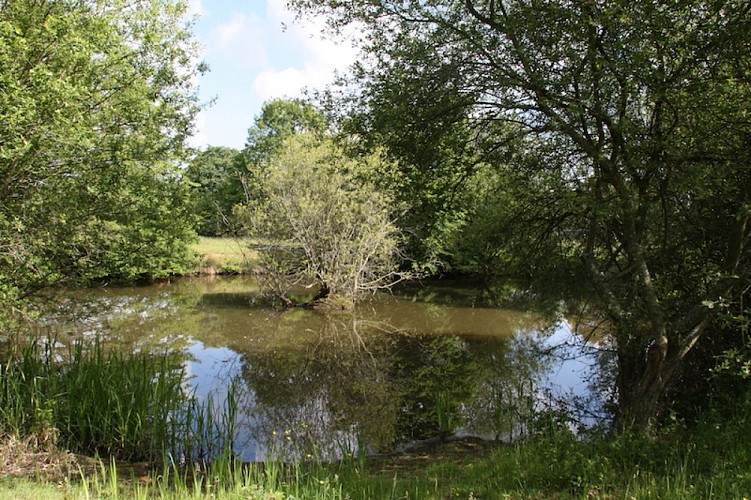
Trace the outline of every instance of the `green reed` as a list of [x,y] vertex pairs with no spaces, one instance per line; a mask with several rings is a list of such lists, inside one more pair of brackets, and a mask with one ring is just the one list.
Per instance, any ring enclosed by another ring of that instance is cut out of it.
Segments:
[[125,354],[116,350],[105,350],[100,342],[78,342],[63,352],[53,348],[53,340],[35,340],[23,346],[16,345],[2,355],[0,371],[0,432],[18,436],[38,435],[54,439],[58,445],[76,453],[114,457],[120,460],[139,461],[161,460],[165,451],[175,447],[182,423],[174,417],[187,402],[182,386],[185,375],[180,358],[167,352],[157,354],[141,353]]
[[[240,464],[232,450],[237,406],[234,384],[229,387],[227,401],[217,406],[210,400],[202,404],[184,390],[185,374],[180,357],[166,352],[155,354],[106,351],[98,342],[77,344],[60,353],[51,341],[37,341],[5,351],[0,357],[0,433],[22,436],[35,435],[77,453],[107,457],[108,462],[92,475],[83,475],[71,496],[124,498],[307,498],[316,499],[363,498],[519,498],[751,498],[751,398],[740,403],[732,419],[708,414],[699,425],[669,429],[654,437],[602,434],[583,439],[558,426],[551,426],[509,445],[490,447],[467,462],[442,459],[417,467],[406,461],[389,472],[378,472],[368,467],[367,458],[330,464],[304,461],[288,464],[272,457],[262,464]],[[116,463],[145,460],[160,465],[143,481],[123,476]]]
[[[168,462],[186,466],[205,466],[214,462],[226,461],[231,463],[235,458],[234,442],[238,403],[236,395],[237,384],[233,381],[229,383],[226,399],[218,407],[210,395],[203,404],[192,397],[187,398],[183,405],[173,411],[172,419],[182,425],[176,426],[177,433],[174,437],[174,446],[167,450],[169,454]],[[217,406],[220,410],[217,415]]]
[[348,498],[337,476],[327,472],[322,467],[298,464],[287,464],[274,481],[270,480],[267,474],[269,463],[249,464],[240,467],[225,461],[214,462],[207,470],[192,469],[187,471],[174,465],[153,473],[145,480],[139,481],[123,477],[115,463],[100,466],[93,475],[81,475],[81,481],[67,492],[70,497],[99,498],[122,498],[201,499],[206,498],[262,500],[303,499],[337,500]]
[[[184,390],[185,374],[181,358],[174,353],[126,353],[117,349],[106,349],[99,341],[79,342],[66,349],[57,349],[53,339],[36,339],[25,344],[15,343],[0,355],[0,433],[19,437],[38,436],[40,443],[49,437],[49,444],[83,455],[104,457],[94,474],[81,473],[78,490],[84,497],[197,498],[212,496],[235,498],[344,498],[337,474],[320,464],[308,463],[290,464],[273,457],[261,464],[242,464],[237,461],[233,447],[237,409],[236,384],[230,383],[226,400],[216,403],[210,398],[203,404]],[[116,463],[147,461],[156,467],[144,483],[120,476]]]

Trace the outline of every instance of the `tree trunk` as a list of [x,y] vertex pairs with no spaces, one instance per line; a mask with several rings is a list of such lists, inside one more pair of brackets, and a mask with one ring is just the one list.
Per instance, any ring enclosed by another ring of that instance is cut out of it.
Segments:
[[320,301],[326,299],[331,294],[331,290],[330,289],[326,283],[322,283],[316,295],[311,301],[312,302]]
[[642,359],[634,359],[632,350],[630,357],[627,349],[619,352],[618,373],[619,406],[616,418],[616,427],[619,431],[628,430],[644,433],[651,432],[660,415],[666,391],[676,372],[681,360],[681,351],[676,341],[670,342],[667,337],[663,337],[651,343],[644,353]]
[[305,306],[314,309],[327,311],[344,310],[352,310],[354,307],[354,302],[352,299],[332,291],[324,282],[315,297]]

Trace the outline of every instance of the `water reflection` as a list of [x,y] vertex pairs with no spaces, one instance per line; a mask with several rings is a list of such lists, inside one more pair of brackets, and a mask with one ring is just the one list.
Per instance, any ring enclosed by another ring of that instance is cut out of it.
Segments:
[[552,324],[532,314],[488,307],[471,288],[444,290],[421,288],[377,296],[353,313],[327,314],[301,309],[278,311],[260,304],[252,279],[181,280],[156,286],[94,290],[66,294],[56,315],[49,317],[43,328],[53,329],[61,340],[94,334],[128,348],[145,350],[166,347],[183,354],[190,379],[186,390],[205,402],[210,401],[219,415],[233,381],[238,408],[235,426],[235,449],[244,460],[262,460],[271,455],[283,458],[335,459],[352,454],[388,452],[415,441],[469,435],[510,440],[526,430],[534,409],[543,402],[544,386],[562,385],[564,391],[582,392],[582,380],[567,379],[573,366],[558,364],[549,343],[571,333],[564,321]]

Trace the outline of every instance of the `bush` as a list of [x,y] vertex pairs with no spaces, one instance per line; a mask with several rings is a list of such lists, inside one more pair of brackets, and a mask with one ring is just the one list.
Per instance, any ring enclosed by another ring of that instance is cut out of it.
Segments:
[[299,134],[287,140],[273,159],[260,182],[263,198],[238,209],[237,214],[245,223],[251,235],[267,243],[260,247],[261,263],[267,278],[267,287],[288,303],[286,294],[294,284],[318,285],[317,300],[337,295],[354,302],[362,293],[390,286],[399,278],[398,265],[400,234],[394,222],[395,210],[390,196],[368,180],[368,173],[383,166],[383,161],[377,154],[355,160],[349,158],[330,140],[306,134]]

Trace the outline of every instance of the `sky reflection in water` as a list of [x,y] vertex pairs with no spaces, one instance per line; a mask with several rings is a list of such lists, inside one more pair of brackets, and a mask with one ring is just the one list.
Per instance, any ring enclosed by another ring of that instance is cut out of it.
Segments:
[[109,288],[69,293],[62,311],[83,311],[68,330],[70,338],[94,335],[141,350],[170,348],[184,353],[189,390],[202,402],[210,401],[221,415],[231,382],[235,382],[238,411],[234,447],[243,460],[263,460],[270,454],[284,458],[338,459],[349,454],[387,452],[424,439],[469,435],[495,439],[511,439],[528,430],[533,409],[567,400],[588,397],[595,359],[592,355],[576,357],[580,350],[567,344],[579,341],[564,320],[553,324],[531,313],[485,307],[477,290],[470,287],[428,287],[377,296],[351,313],[324,314],[302,309],[279,311],[256,304],[258,286],[249,278],[187,279],[145,287]]

